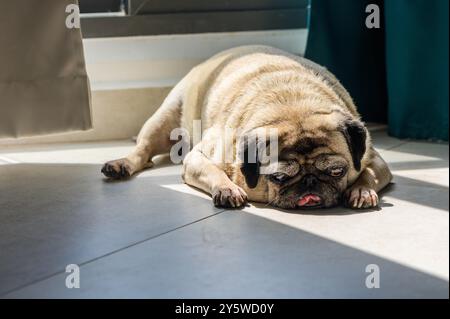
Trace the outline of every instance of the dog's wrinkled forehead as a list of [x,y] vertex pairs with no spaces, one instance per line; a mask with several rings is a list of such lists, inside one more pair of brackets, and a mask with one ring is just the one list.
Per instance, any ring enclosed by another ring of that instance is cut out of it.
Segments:
[[318,138],[308,137],[301,138],[291,145],[286,145],[281,149],[280,154],[280,158],[291,159],[295,158],[299,159],[303,159],[305,160],[316,155],[320,151],[324,152],[329,150],[328,146],[329,144],[328,139],[321,137]]

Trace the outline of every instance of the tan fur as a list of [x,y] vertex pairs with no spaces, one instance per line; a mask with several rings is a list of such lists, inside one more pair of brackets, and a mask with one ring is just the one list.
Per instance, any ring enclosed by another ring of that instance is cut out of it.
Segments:
[[[185,128],[193,135],[193,120],[201,120],[203,136],[201,142],[194,147],[184,160],[183,175],[185,182],[212,194],[219,202],[232,196],[232,206],[241,206],[248,199],[261,202],[269,202],[272,196],[270,188],[262,178],[255,189],[248,188],[240,171],[240,163],[213,163],[210,158],[217,152],[216,142],[223,137],[225,129],[238,129],[248,132],[262,128],[278,128],[279,134],[280,149],[293,145],[302,138],[308,137],[321,138],[326,142],[324,147],[316,150],[317,154],[326,152],[340,154],[351,164],[352,160],[344,136],[338,132],[338,126],[346,117],[359,121],[360,117],[350,96],[336,78],[324,68],[308,60],[295,56],[274,48],[263,46],[245,46],[228,50],[216,55],[194,68],[172,91],[156,114],[149,119],[139,134],[137,148],[127,158],[108,163],[117,171],[125,161],[130,175],[150,165],[152,156],[167,152],[174,143],[167,138],[172,129],[180,125]],[[358,173],[352,165],[348,175],[348,184],[357,187],[348,191],[359,191],[363,188],[369,188],[377,192],[392,179],[386,164],[372,148],[369,134],[366,141],[367,150],[361,164],[361,169]],[[234,148],[237,140],[233,139],[226,147]],[[296,158],[300,162],[309,158]],[[357,180],[362,175],[363,180]]]

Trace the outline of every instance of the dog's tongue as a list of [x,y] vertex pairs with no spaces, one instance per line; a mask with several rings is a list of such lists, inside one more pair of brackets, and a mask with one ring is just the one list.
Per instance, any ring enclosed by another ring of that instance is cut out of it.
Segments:
[[322,199],[318,196],[313,194],[306,194],[298,200],[297,205],[300,206],[314,206],[320,204],[321,200]]

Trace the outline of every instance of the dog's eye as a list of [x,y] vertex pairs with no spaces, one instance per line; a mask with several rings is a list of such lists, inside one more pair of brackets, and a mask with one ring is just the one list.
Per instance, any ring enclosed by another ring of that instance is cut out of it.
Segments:
[[277,173],[271,174],[270,177],[271,180],[276,183],[280,183],[288,179],[290,176],[284,173],[278,172]]
[[331,168],[329,171],[329,175],[335,177],[339,177],[343,176],[344,172],[345,172],[344,168],[338,167],[334,167],[336,168]]

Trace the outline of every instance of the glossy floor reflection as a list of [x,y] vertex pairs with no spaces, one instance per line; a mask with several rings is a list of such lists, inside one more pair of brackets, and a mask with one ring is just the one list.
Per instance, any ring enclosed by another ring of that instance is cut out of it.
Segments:
[[[258,205],[252,205],[244,210],[230,211],[214,208],[208,196],[181,183],[180,166],[170,165],[166,161],[126,182],[107,182],[99,173],[101,163],[112,158],[123,156],[132,146],[131,142],[115,142],[36,146],[4,147],[0,151],[0,295],[4,298],[121,297],[177,297],[314,298],[356,297],[367,298],[448,298],[449,240],[448,145],[405,141],[388,137],[383,131],[372,133],[377,148],[390,165],[395,175],[395,182],[382,196],[381,209],[357,211],[341,208],[309,212],[299,211],[282,211]],[[67,289],[65,285],[65,267],[69,264],[79,264],[81,273],[81,289]],[[380,270],[380,289],[366,288],[366,265],[376,264]]]

